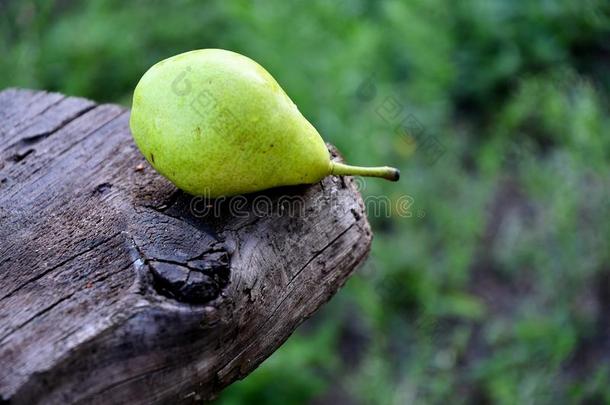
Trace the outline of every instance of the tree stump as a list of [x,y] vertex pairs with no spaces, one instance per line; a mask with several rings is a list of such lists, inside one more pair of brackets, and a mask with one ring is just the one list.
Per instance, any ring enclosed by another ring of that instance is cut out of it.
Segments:
[[360,196],[351,178],[329,177],[316,185],[280,188],[233,199],[209,201],[180,192],[148,165],[133,143],[128,129],[129,110],[115,105],[99,105],[85,99],[44,92],[10,89],[0,92],[0,324],[0,400],[15,404],[118,403],[186,403],[213,398],[223,387],[247,375],[278,348],[304,319],[310,316],[338,290],[370,250],[371,234]]

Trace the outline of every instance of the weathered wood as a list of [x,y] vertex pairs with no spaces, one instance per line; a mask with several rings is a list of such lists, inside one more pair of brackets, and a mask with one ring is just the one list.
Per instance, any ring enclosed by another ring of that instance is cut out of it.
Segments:
[[87,100],[50,93],[9,89],[0,93],[0,365],[0,398],[16,404],[103,403],[188,403],[213,397],[220,389],[249,373],[276,349],[300,323],[329,299],[367,254],[372,237],[360,197],[351,178],[330,177],[316,185],[285,188],[214,203],[183,194],[150,168],[135,148],[128,130],[129,111],[115,105],[98,105]]

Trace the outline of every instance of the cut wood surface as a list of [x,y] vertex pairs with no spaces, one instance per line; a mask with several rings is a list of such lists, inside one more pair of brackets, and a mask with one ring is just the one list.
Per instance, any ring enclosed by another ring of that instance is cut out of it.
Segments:
[[0,92],[0,392],[0,400],[15,404],[118,403],[190,403],[214,397],[223,387],[247,375],[284,342],[302,321],[311,315],[337,291],[370,250],[371,234],[360,196],[351,177],[328,177],[316,185],[281,188],[233,199],[209,201],[180,192],[148,165],[133,143],[128,126],[129,110],[115,105],[99,105],[88,100],[39,91],[10,89]]

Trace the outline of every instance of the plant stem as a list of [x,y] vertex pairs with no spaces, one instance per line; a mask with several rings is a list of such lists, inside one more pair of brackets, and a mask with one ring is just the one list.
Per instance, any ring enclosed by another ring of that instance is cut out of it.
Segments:
[[401,172],[398,169],[386,166],[382,167],[363,167],[347,165],[342,163],[335,162],[331,162],[331,174],[336,175],[355,175],[371,177],[377,177],[384,178],[391,181],[398,181]]

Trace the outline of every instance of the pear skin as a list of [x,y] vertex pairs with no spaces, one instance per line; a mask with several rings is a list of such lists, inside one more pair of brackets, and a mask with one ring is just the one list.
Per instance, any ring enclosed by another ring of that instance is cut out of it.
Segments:
[[398,170],[386,167],[376,168],[362,168],[331,162],[325,143],[314,127],[305,119],[296,106],[268,72],[254,61],[240,54],[220,49],[203,49],[188,52],[171,57],[152,66],[140,80],[134,92],[130,126],[136,144],[150,164],[179,188],[193,195],[202,195],[213,198],[253,192],[279,186],[314,183],[331,174],[375,176],[398,180]]

